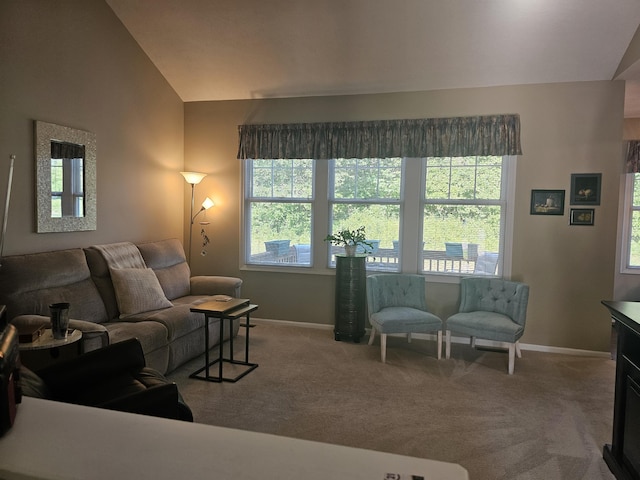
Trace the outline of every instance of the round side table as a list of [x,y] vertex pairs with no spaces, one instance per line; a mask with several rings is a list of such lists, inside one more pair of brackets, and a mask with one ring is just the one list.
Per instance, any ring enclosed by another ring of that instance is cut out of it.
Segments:
[[82,333],[79,329],[70,330],[65,339],[54,339],[51,329],[45,329],[41,336],[40,336],[32,342],[19,343],[21,362],[27,367],[33,370],[36,370],[54,362],[78,356],[81,352],[80,343],[82,337]]

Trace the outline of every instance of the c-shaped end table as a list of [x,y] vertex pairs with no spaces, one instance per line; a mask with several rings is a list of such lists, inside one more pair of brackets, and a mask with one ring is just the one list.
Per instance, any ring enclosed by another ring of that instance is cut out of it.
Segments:
[[[226,301],[211,301],[200,304],[191,308],[191,312],[203,313],[205,317],[204,325],[205,333],[205,365],[191,374],[189,378],[192,378],[214,382],[236,382],[259,366],[258,363],[249,363],[249,347],[250,313],[258,309],[258,305],[251,304],[249,299],[233,299]],[[232,321],[242,317],[246,318],[246,323],[239,325],[246,328],[245,343],[245,361],[235,360],[233,353]],[[210,361],[209,354],[209,322],[211,318],[219,319],[219,355],[217,359]],[[235,377],[223,377],[223,367],[224,362],[249,367]],[[230,334],[229,344],[230,348],[229,358],[223,358],[224,322],[229,320]],[[218,362],[218,375],[210,375],[210,367]],[[204,375],[199,375],[204,371]]]

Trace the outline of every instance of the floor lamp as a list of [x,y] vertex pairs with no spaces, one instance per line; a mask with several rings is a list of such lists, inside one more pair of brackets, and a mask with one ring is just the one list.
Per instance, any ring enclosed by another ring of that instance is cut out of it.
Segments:
[[194,221],[198,214],[214,205],[213,202],[207,197],[203,203],[199,211],[194,215],[194,191],[195,185],[201,182],[201,180],[208,174],[195,172],[180,172],[188,183],[191,185],[191,201],[190,212],[189,241],[187,259],[189,266],[191,262],[192,233]]

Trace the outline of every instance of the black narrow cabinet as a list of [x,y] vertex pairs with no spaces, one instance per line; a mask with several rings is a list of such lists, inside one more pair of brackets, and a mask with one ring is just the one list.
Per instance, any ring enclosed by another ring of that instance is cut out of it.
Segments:
[[617,480],[625,480],[640,479],[640,302],[612,301],[602,301],[609,310],[617,331],[615,396],[614,403],[612,443],[604,446],[603,453],[604,459]]
[[334,335],[336,341],[351,340],[358,344],[365,332],[366,286],[366,255],[353,256],[337,255],[336,260],[335,322]]

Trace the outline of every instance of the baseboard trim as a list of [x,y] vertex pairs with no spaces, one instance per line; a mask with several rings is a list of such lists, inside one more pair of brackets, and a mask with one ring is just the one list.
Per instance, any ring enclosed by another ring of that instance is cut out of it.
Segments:
[[[520,349],[524,351],[535,351],[547,353],[553,353],[577,356],[587,356],[594,357],[611,358],[611,352],[606,352],[596,351],[531,344],[520,343]],[[251,321],[256,323],[288,325],[289,326],[327,330],[333,330],[334,325],[283,320],[256,318],[252,316]],[[475,345],[493,348],[500,348],[504,345],[499,342],[477,339]],[[413,334],[411,338],[430,340],[435,340],[437,336],[430,334]],[[451,343],[465,344],[469,344],[469,338],[452,336]],[[370,335],[370,329],[366,328],[366,336]],[[403,336],[394,334],[393,336]]]

